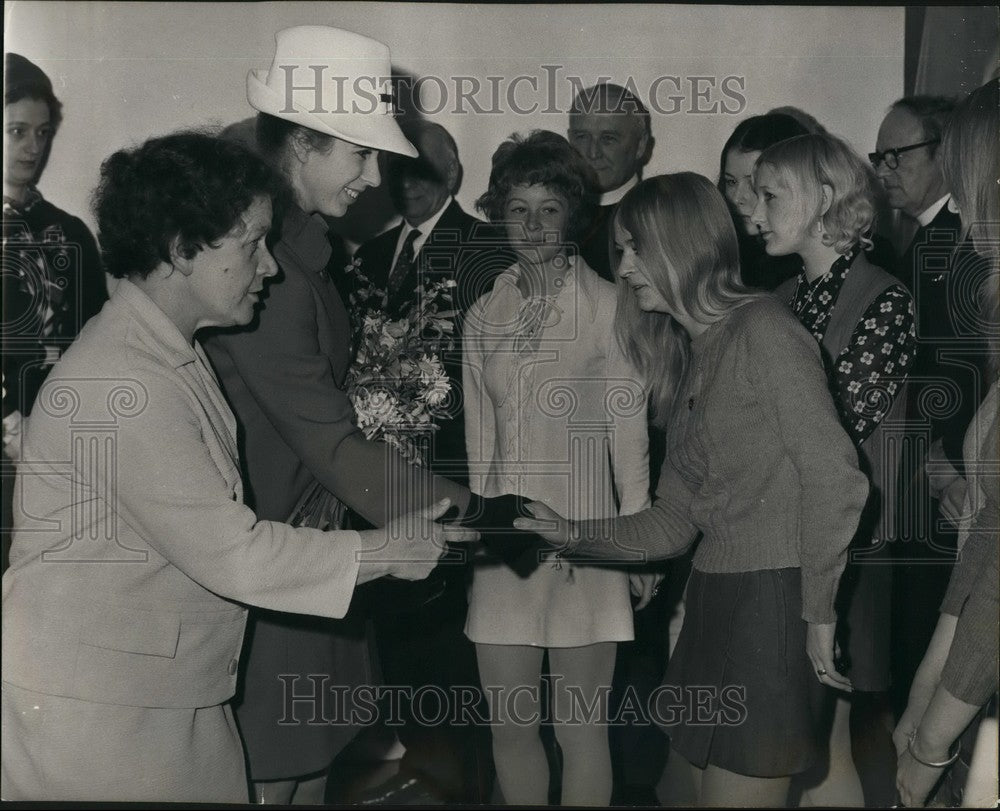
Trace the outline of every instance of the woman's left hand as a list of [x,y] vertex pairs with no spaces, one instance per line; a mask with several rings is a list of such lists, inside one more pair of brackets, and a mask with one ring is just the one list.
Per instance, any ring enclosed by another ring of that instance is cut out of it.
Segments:
[[836,623],[821,624],[813,623],[807,623],[807,633],[806,650],[817,678],[824,684],[833,688],[850,692],[853,688],[849,679],[838,671],[834,663],[835,653],[835,637]]
[[[897,763],[896,788],[902,805],[909,807],[923,807],[929,794],[944,772],[944,767],[931,767],[923,764],[916,760],[907,747],[900,753]],[[926,753],[918,749],[918,753],[924,758],[936,761],[945,761],[948,757],[947,747],[943,753]]]
[[942,490],[939,498],[941,515],[957,527],[965,513],[965,502],[968,489],[968,481],[959,476]]
[[638,611],[646,607],[658,591],[659,586],[664,578],[663,573],[651,572],[646,572],[642,573],[633,573],[629,574],[630,587],[631,593],[639,598],[633,610]]
[[524,505],[527,510],[531,512],[534,518],[519,517],[513,522],[513,526],[517,529],[535,533],[557,549],[568,549],[576,533],[574,524],[561,516],[541,501],[533,501]]

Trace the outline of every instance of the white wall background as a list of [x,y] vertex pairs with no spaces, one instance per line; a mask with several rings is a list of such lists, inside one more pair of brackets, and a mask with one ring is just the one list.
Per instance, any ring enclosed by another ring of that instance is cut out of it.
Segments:
[[[508,133],[539,127],[565,132],[566,115],[543,112],[550,102],[563,111],[571,100],[570,74],[588,83],[602,76],[621,83],[631,78],[644,98],[657,76],[678,76],[684,93],[678,94],[672,83],[661,84],[660,106],[681,106],[677,113],[652,115],[656,147],[646,175],[688,168],[715,178],[721,146],[739,119],[784,104],[800,106],[863,152],[870,151],[885,108],[903,92],[904,8],[587,5],[510,5],[331,2],[195,3],[41,2],[18,0],[5,3],[5,47],[35,61],[51,76],[66,117],[40,187],[51,200],[93,224],[88,201],[102,159],[116,149],[181,127],[235,121],[253,113],[244,97],[246,71],[270,65],[275,30],[297,24],[330,24],[383,40],[392,49],[394,70],[417,77],[435,75],[451,84],[455,75],[476,76],[487,86],[486,76],[536,76],[539,92],[522,83],[516,97],[521,104],[540,103],[535,114],[519,115],[501,98],[501,114],[456,114],[450,109],[429,117],[447,126],[458,142],[466,176],[458,199],[468,211],[487,183],[491,153]],[[688,76],[716,76],[716,88],[699,106],[723,102],[732,110],[737,102],[721,94],[718,85],[728,75],[744,77],[746,106],[739,114],[694,113]],[[546,96],[544,64],[561,66],[554,101]],[[437,104],[437,87],[427,84],[423,104],[430,109]],[[667,95],[686,95],[684,101],[670,102]]]

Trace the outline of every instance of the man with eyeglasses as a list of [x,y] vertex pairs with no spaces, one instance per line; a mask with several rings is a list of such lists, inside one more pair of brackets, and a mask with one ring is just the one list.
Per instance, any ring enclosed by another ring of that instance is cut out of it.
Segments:
[[955,101],[945,97],[911,96],[893,103],[879,130],[875,150],[869,157],[891,205],[918,228],[894,273],[914,295],[918,347],[908,389],[907,435],[900,467],[898,542],[894,549],[897,564],[894,588],[894,700],[904,703],[916,668],[929,642],[954,558],[956,531],[941,520],[940,503],[956,497],[963,472],[962,443],[966,429],[985,390],[982,349],[975,318],[969,310],[969,269],[974,266],[961,251],[955,252],[963,225],[953,208],[941,169],[940,142]]

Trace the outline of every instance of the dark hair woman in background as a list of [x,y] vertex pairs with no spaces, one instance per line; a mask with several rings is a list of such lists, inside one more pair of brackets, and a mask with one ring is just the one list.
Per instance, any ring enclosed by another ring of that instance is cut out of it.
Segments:
[[751,287],[772,290],[782,282],[798,273],[799,267],[796,257],[774,257],[767,254],[756,225],[751,222],[750,217],[757,200],[753,185],[752,171],[761,151],[783,140],[807,133],[807,129],[794,118],[786,114],[770,113],[749,118],[739,123],[724,145],[721,155],[718,187],[725,197],[732,213],[739,241],[741,278],[744,284]]
[[[45,200],[35,185],[45,166],[54,137],[62,120],[62,107],[45,72],[18,53],[6,53],[4,63],[4,114],[2,338],[3,342],[3,514],[10,515],[13,470],[6,470],[19,457],[26,420],[48,372],[88,319],[100,310],[108,295],[95,239],[82,221]],[[10,540],[9,529],[3,529],[3,570],[7,567]]]

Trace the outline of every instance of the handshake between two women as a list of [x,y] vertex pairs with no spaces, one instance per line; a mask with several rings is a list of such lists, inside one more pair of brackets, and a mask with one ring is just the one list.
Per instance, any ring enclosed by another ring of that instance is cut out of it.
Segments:
[[425,508],[416,510],[389,521],[385,528],[361,531],[363,565],[359,573],[358,584],[389,575],[398,579],[417,580],[425,578],[440,563],[467,559],[460,545],[480,542],[488,555],[498,559],[524,579],[537,567],[542,553],[563,547],[569,535],[569,524],[544,504],[513,495],[486,498],[471,494],[466,512],[460,516],[448,497]]

